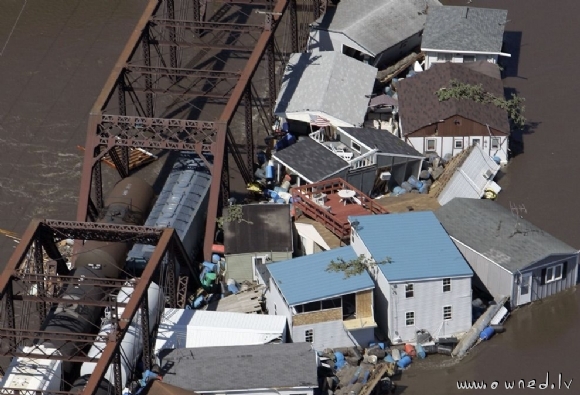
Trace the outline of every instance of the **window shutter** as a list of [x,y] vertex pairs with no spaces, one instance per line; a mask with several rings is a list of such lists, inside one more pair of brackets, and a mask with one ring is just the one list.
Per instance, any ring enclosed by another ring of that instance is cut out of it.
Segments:
[[566,260],[564,263],[563,261],[562,272],[562,279],[565,279],[567,275],[567,263],[568,263]]
[[540,284],[543,285],[545,285],[546,277],[546,268],[544,268],[543,270],[542,268],[541,275]]

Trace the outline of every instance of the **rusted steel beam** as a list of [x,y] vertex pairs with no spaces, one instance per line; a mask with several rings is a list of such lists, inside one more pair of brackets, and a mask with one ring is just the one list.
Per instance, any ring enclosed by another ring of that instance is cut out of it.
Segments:
[[[24,282],[52,282],[64,285],[70,284],[73,285],[81,282],[85,285],[92,285],[107,288],[113,288],[130,287],[137,283],[139,279],[129,282],[123,279],[112,279],[92,277],[83,277],[69,276],[46,274],[41,272],[33,273],[24,273],[19,271],[13,272],[13,277]],[[70,298],[66,300],[70,302]]]
[[214,164],[212,170],[212,182],[210,188],[209,200],[207,214],[204,243],[204,258],[211,262],[212,248],[215,239],[216,221],[218,212],[221,184],[221,178],[224,161],[228,124],[233,116],[234,111],[226,121],[218,125],[218,131],[215,142],[212,146],[212,152],[214,156]]
[[[271,13],[271,29],[262,32],[246,65],[227,105],[224,109],[220,117],[220,121],[227,123],[229,125],[242,99],[245,90],[252,78],[264,54],[270,38],[273,37],[284,12],[288,5],[288,0],[278,0],[274,8]],[[272,4],[270,2],[266,4]]]
[[192,77],[192,78],[225,79],[239,79],[241,72],[231,72],[211,70],[199,69],[172,68],[154,67],[150,67],[143,65],[128,64],[126,68],[128,72],[134,72],[142,74],[151,74],[165,76]]
[[114,356],[119,350],[121,340],[125,335],[133,318],[137,312],[141,304],[151,282],[153,276],[168,248],[172,239],[177,236],[174,230],[167,228],[163,232],[157,246],[152,255],[141,276],[141,281],[137,284],[131,297],[122,315],[119,320],[118,331],[109,340],[96,366],[85,387],[84,395],[95,395],[98,389],[98,385],[104,376],[107,369],[112,361]]
[[209,43],[197,42],[179,41],[173,42],[166,40],[155,40],[153,39],[149,42],[154,45],[176,47],[190,48],[209,49],[213,49],[222,51],[241,52],[246,52],[250,53],[254,51],[254,47],[230,45],[222,45]]
[[[155,243],[161,236],[163,229],[136,225],[124,225],[104,223],[55,220],[45,220],[41,222],[41,226],[45,227],[49,231],[58,230],[58,236],[62,239],[71,238],[78,231],[87,232],[83,234],[85,240],[112,241],[121,241],[133,237],[139,237],[151,239]],[[117,239],[120,235],[123,239]]]
[[79,221],[85,221],[88,219],[89,211],[89,201],[92,201],[91,196],[93,168],[96,164],[94,157],[94,150],[98,143],[98,133],[99,123],[101,118],[100,114],[90,114],[88,123],[86,140],[85,144],[86,150],[84,156],[78,202],[76,219]]
[[177,20],[158,18],[152,18],[152,24],[156,26],[182,28],[194,30],[207,30],[226,31],[246,33],[261,32],[264,28],[264,26],[260,25],[240,24],[232,23],[208,22],[201,22],[185,20]]
[[25,258],[36,237],[39,236],[41,220],[37,219],[33,219],[22,236],[20,241],[16,246],[16,247],[4,269],[0,275],[0,303],[4,298],[8,285],[11,284],[12,279],[12,275],[19,267],[21,263]]
[[205,98],[209,99],[222,100],[223,104],[227,104],[227,101],[231,95],[227,92],[221,93],[214,93],[199,91],[192,91],[188,92],[181,88],[174,88],[171,90],[167,89],[151,88],[150,89],[137,87],[129,87],[125,89],[128,91],[142,93],[152,93],[156,95],[168,95],[184,97],[199,98]]
[[[39,302],[59,304],[71,304],[71,299],[61,298],[47,297],[40,295],[14,295],[14,301],[22,301]],[[99,301],[82,300],[77,303],[84,306],[108,307],[119,306],[125,305],[112,300],[108,301],[107,300]]]

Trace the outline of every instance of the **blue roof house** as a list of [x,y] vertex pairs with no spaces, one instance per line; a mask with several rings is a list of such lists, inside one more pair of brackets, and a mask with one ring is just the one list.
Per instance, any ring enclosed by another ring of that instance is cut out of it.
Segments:
[[293,342],[310,342],[317,351],[327,348],[346,347],[357,345],[365,347],[374,340],[374,330],[376,326],[373,310],[373,290],[375,286],[368,272],[346,278],[342,272],[326,272],[329,262],[340,258],[346,261],[359,257],[350,245],[281,262],[271,263],[265,266],[268,272],[265,279],[264,271],[260,271],[261,280],[268,285],[265,296],[267,309],[269,314],[285,315],[287,317]]
[[416,340],[417,330],[426,330],[435,338],[454,336],[467,331],[472,326],[472,307],[471,280],[474,273],[432,211],[377,215],[348,217],[352,227],[351,245],[358,255],[363,254],[376,262],[385,262],[370,267],[369,271],[375,283],[374,305],[377,324],[393,343],[412,342]]

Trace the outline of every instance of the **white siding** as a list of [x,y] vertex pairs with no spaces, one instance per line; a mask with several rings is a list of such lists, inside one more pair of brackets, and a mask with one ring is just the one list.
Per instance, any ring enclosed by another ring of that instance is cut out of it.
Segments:
[[[451,336],[468,331],[472,324],[471,278],[467,278],[451,279],[451,292],[443,292],[443,279],[409,282],[413,284],[414,294],[412,298],[406,298],[405,291],[405,283],[391,284],[391,294],[393,302],[391,306],[394,315],[390,330],[393,335],[396,330],[403,342],[416,340],[416,331],[422,329],[428,330],[434,338]],[[407,326],[405,321],[406,313],[411,311],[415,313],[415,326]],[[452,306],[452,319],[444,321],[443,316],[443,306]],[[394,340],[395,336],[390,339]]]
[[[451,62],[456,63],[463,63],[464,61],[463,56],[471,56],[476,55],[476,61],[487,61],[491,63],[497,63],[498,56],[496,55],[469,54],[453,54]],[[426,64],[425,69],[430,68],[433,64],[438,63],[445,63],[438,60],[438,53],[436,52],[426,51]]]
[[314,391],[312,388],[296,387],[293,389],[287,389],[283,390],[279,389],[262,389],[248,390],[218,391],[196,391],[196,394],[204,395],[205,394],[230,395],[313,395]]
[[[451,238],[470,266],[490,293],[495,298],[499,298],[503,296],[509,296],[513,300],[513,288],[514,278],[513,274],[468,246],[462,243],[455,238]],[[503,258],[498,251],[498,260]]]
[[345,45],[371,57],[376,56],[365,49],[341,33],[325,31],[325,30],[312,29],[308,41],[308,52],[331,51],[343,53],[343,45]]
[[508,137],[494,136],[500,138],[500,146],[496,149],[491,149],[491,137],[488,135],[484,136],[467,136],[463,137],[463,149],[454,149],[454,141],[457,137],[443,137],[439,136],[427,137],[407,137],[406,142],[418,151],[424,154],[426,153],[426,139],[434,139],[437,141],[436,152],[440,157],[444,157],[447,154],[456,155],[473,144],[473,140],[479,140],[481,144],[481,148],[492,158],[496,156],[500,158],[500,163],[505,164],[507,163],[507,159]]
[[313,330],[313,346],[316,351],[321,351],[327,348],[349,347],[358,345],[354,339],[344,327],[342,320],[338,320],[298,326],[294,326],[292,329],[292,334],[293,342],[305,342],[305,332],[308,330]]
[[269,315],[279,315],[286,316],[290,329],[292,326],[292,315],[290,309],[287,305],[277,286],[276,286],[274,282],[270,277],[270,282],[267,288],[265,294],[266,302],[266,306]]

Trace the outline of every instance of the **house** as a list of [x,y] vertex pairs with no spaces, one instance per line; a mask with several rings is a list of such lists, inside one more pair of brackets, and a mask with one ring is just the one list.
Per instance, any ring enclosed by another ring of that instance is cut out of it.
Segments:
[[521,217],[521,207],[515,206],[511,211],[490,200],[481,200],[462,198],[456,198],[436,211],[437,217],[463,255],[477,275],[477,285],[496,297],[506,296],[510,297],[512,307],[523,305],[557,293],[565,289],[575,286],[578,272],[578,251],[532,224]]
[[309,343],[286,343],[262,345],[181,349],[165,350],[161,355],[161,370],[165,372],[163,379],[163,383],[201,394],[243,394],[286,395],[299,394],[312,395],[318,387],[317,369],[319,364],[317,356]]
[[455,198],[467,198],[478,199],[482,198],[487,191],[496,195],[502,189],[498,184],[493,181],[500,167],[491,157],[481,149],[480,145],[476,144],[469,148],[461,163],[457,164],[457,167],[451,177],[437,197],[438,202],[442,206]]
[[302,138],[295,144],[273,154],[273,160],[285,168],[286,172],[297,176],[301,182],[314,183],[332,178],[341,177],[358,189],[371,196],[381,195],[408,179],[410,175],[418,176],[425,156],[388,131],[369,128],[341,127],[334,128],[329,127],[312,132],[308,138]]
[[440,6],[430,8],[427,16],[420,50],[425,53],[426,69],[430,68],[433,64],[444,62],[454,62],[461,63],[465,62],[484,61],[496,64],[499,56],[510,57],[510,54],[502,52],[504,30],[507,22],[507,10],[492,9],[467,6]]
[[300,249],[301,255],[308,255],[319,252],[325,251],[343,246],[340,239],[324,226],[324,224],[305,216],[296,217],[294,224],[300,240]]
[[471,285],[472,271],[439,222],[432,211],[413,212],[393,214],[351,217],[351,247],[359,254],[363,254],[368,258],[380,263],[368,269],[375,283],[374,302],[377,324],[393,343],[415,342],[417,330],[426,330],[435,338],[454,336],[468,331],[472,324],[472,302]]
[[316,350],[357,345],[365,347],[374,340],[374,328],[376,327],[373,310],[373,282],[366,271],[359,275],[346,278],[342,272],[330,272],[326,270],[331,262],[341,259],[348,261],[359,257],[351,246],[347,246],[327,251],[305,256],[288,261],[274,263],[267,265],[270,276],[265,297],[269,314],[281,315],[287,317],[294,342],[310,342]]
[[440,89],[449,87],[452,80],[471,85],[481,85],[485,91],[497,97],[504,98],[504,93],[502,81],[456,63],[434,64],[430,69],[398,82],[398,93],[401,136],[409,144],[423,154],[434,153],[442,157],[454,156],[471,145],[479,144],[486,154],[499,160],[503,164],[507,163],[508,138],[510,130],[507,112],[491,103],[483,103],[468,99],[452,99],[440,101],[435,93]]
[[165,309],[159,325],[154,349],[156,354],[161,350],[171,348],[189,348],[227,346],[260,345],[275,342],[286,342],[286,335],[287,323],[285,317],[260,314],[249,314],[189,309]]
[[324,51],[334,51],[342,53],[368,63],[376,67],[381,68],[400,59],[420,45],[423,30],[428,12],[432,7],[440,6],[440,2],[436,0],[343,0],[335,7],[328,7],[325,14],[313,24],[308,43],[308,49],[313,52]]
[[[240,282],[245,280],[252,281],[256,279],[256,265],[284,260],[291,259],[294,247],[294,234],[289,205],[277,204],[251,204],[247,205],[224,208],[223,218],[233,217],[228,221],[224,221],[223,227],[224,239],[224,253],[226,268],[226,278]],[[230,214],[231,210],[241,210],[241,217],[237,218],[235,212]]]
[[291,55],[282,78],[282,82],[274,111],[275,115],[285,119],[299,121],[318,126],[358,126],[363,124],[377,73],[377,69],[337,52],[320,52],[318,53],[296,53]]

